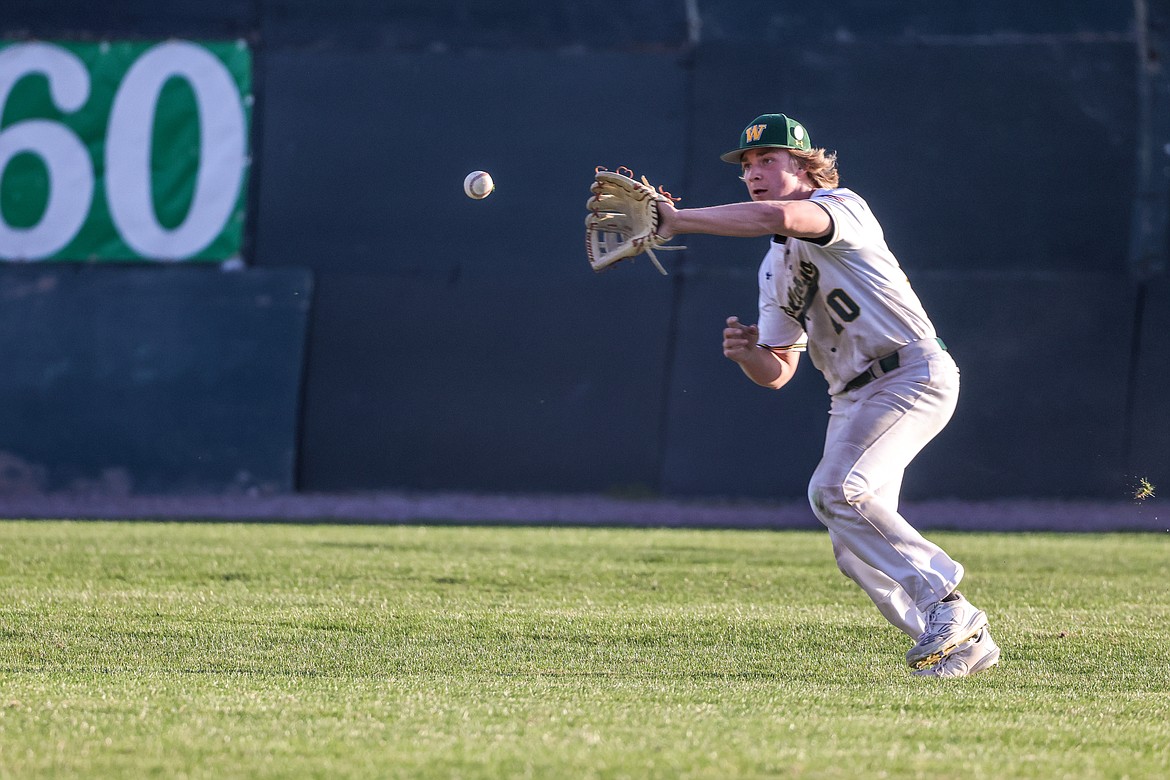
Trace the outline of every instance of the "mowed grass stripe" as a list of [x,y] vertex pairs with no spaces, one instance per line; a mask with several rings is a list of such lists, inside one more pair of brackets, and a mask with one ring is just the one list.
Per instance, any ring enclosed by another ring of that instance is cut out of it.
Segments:
[[1004,655],[1000,669],[967,681],[911,678],[901,659],[910,642],[883,622],[861,592],[836,571],[825,535],[805,532],[12,521],[0,524],[0,776],[381,777],[937,777],[941,767],[961,767],[965,777],[1158,777],[1170,775],[1169,538],[1165,535],[934,534],[970,571],[964,591],[990,614]]

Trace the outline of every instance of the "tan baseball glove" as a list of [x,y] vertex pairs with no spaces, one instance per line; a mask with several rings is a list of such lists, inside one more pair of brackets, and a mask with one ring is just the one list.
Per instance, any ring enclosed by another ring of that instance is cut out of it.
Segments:
[[594,271],[600,272],[622,260],[632,258],[645,252],[663,276],[667,273],[654,254],[655,249],[674,250],[686,248],[681,246],[662,246],[670,239],[664,239],[655,232],[659,223],[658,202],[678,201],[660,186],[657,190],[643,176],[640,182],[634,179],[632,170],[620,166],[615,173],[599,166],[595,173],[595,180],[591,187],[592,195],[587,203],[588,214],[586,218],[586,246],[589,262]]

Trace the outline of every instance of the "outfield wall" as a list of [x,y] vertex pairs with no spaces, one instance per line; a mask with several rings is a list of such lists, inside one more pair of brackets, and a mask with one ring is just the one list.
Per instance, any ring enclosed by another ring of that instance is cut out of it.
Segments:
[[[1166,278],[1170,119],[1166,10],[1148,3],[959,2],[942,12],[933,4],[846,2],[809,6],[753,0],[566,3],[179,0],[119,2],[120,13],[88,3],[9,0],[0,27],[4,40],[241,40],[253,54],[250,152],[241,270],[202,264],[56,262],[0,265],[0,345],[8,371],[0,382],[0,487],[10,493],[90,490],[138,493],[416,490],[799,498],[819,454],[828,405],[823,380],[809,365],[779,394],[753,387],[719,353],[719,332],[726,315],[754,318],[755,274],[764,242],[695,237],[664,259],[672,274],[663,279],[644,261],[597,276],[587,269],[582,246],[584,203],[593,166],[628,165],[698,206],[742,198],[742,186],[719,157],[757,113],[783,110],[803,120],[816,143],[839,150],[843,182],[867,198],[963,371],[963,392],[957,417],[906,476],[910,498],[1118,498],[1137,477],[1170,479],[1170,415],[1160,390],[1170,376],[1170,290]],[[499,190],[482,203],[462,197],[462,176],[476,167],[492,171]]]

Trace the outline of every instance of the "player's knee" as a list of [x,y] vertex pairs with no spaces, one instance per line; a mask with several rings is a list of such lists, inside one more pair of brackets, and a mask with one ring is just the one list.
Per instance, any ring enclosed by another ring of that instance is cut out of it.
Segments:
[[838,517],[848,506],[843,486],[832,482],[816,480],[815,479],[809,484],[808,499],[815,516],[824,524],[831,527],[831,521],[834,517]]
[[820,521],[828,527],[832,527],[833,521],[857,517],[858,508],[870,493],[864,486],[851,484],[848,480],[841,482],[814,479],[809,485],[808,498],[814,513]]

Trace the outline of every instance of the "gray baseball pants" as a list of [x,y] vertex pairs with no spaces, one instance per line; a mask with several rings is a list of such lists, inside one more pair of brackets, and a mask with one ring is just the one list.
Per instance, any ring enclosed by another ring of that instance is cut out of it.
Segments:
[[861,587],[889,622],[916,640],[922,634],[924,611],[954,590],[964,575],[964,568],[939,547],[925,538],[899,513],[899,497],[904,471],[915,456],[943,429],[953,415],[959,391],[959,372],[951,356],[934,342],[917,342],[899,367],[858,389],[833,396],[823,457],[810,482],[809,497],[815,515],[827,527],[839,569]]

